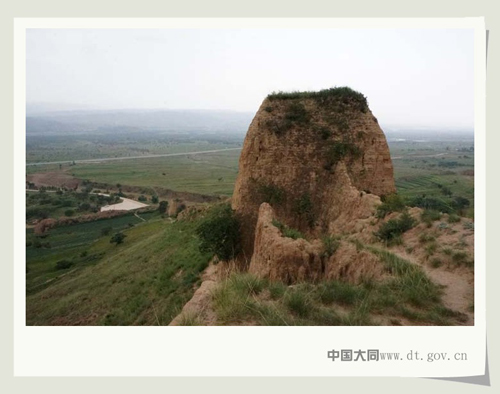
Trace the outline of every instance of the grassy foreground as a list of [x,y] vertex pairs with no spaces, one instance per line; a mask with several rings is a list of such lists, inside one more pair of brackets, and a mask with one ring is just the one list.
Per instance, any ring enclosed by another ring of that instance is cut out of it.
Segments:
[[[324,281],[316,284],[308,283],[287,286],[280,282],[270,282],[246,273],[234,273],[228,279],[221,283],[213,294],[213,307],[217,315],[219,324],[228,325],[359,325],[401,325],[404,318],[406,325],[430,324],[435,325],[452,325],[464,320],[465,316],[443,306],[441,302],[442,290],[427,277],[421,268],[404,260],[389,252],[371,248],[371,252],[378,256],[389,276],[380,282],[368,281],[358,285],[340,281]],[[187,325],[195,325],[201,323],[195,316],[183,322]]]

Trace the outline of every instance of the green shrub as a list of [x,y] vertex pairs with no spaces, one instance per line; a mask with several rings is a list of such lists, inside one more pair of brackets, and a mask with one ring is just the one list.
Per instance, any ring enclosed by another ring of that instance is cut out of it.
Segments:
[[386,242],[390,242],[396,239],[404,233],[415,226],[416,222],[406,210],[400,217],[396,219],[392,219],[383,224],[375,234],[379,239]]
[[303,104],[297,102],[293,102],[288,105],[286,110],[285,117],[285,122],[289,122],[294,124],[305,125],[310,121],[310,115]]
[[427,233],[421,233],[419,237],[419,242],[421,243],[425,243],[433,241],[435,241],[435,237],[434,236]]
[[354,239],[350,241],[356,246],[356,249],[358,252],[365,249],[365,245],[360,241],[358,239]]
[[73,264],[71,261],[67,260],[61,260],[56,263],[55,268],[57,270],[61,270],[70,268]]
[[309,113],[303,104],[298,102],[291,102],[287,107],[284,116],[280,117],[276,116],[266,120],[265,124],[275,135],[280,136],[284,134],[291,128],[295,125],[303,126],[308,125],[311,117]]
[[268,288],[270,295],[271,299],[276,300],[282,298],[286,291],[286,287],[282,282],[278,281],[275,281],[270,283]]
[[441,193],[446,196],[451,196],[453,194],[451,190],[446,186],[441,186]]
[[440,230],[444,230],[449,228],[449,225],[448,224],[444,222],[440,222],[437,226]]
[[288,310],[294,314],[300,317],[306,317],[310,314],[312,307],[312,303],[310,298],[306,292],[300,289],[293,289],[285,294],[284,303]]
[[403,198],[397,194],[391,194],[386,196],[382,196],[382,204],[377,207],[377,212],[376,216],[379,218],[384,218],[388,214],[392,212],[400,212],[405,209],[405,202]]
[[468,257],[466,253],[464,252],[455,252],[452,256],[452,258],[453,262],[457,265],[463,265],[467,264],[468,261]]
[[338,162],[348,156],[353,157],[357,157],[361,154],[361,150],[353,143],[348,141],[336,141],[331,143],[327,151],[326,156],[326,160],[325,169],[329,170],[335,166]]
[[64,212],[65,216],[71,217],[72,216],[75,214],[75,211],[71,209],[69,209]]
[[101,234],[102,236],[106,236],[110,234],[111,234],[112,228],[111,226],[108,226],[101,229]]
[[68,199],[64,200],[61,201],[61,206],[64,207],[70,207],[74,205],[73,201]]
[[79,204],[78,209],[81,211],[86,211],[90,210],[91,206],[90,203],[86,202],[82,202],[84,203]]
[[201,241],[199,249],[203,252],[209,252],[213,253],[223,260],[228,260],[236,256],[240,250],[240,224],[229,204],[222,204],[213,208],[206,218],[198,227],[196,232]]
[[158,210],[160,214],[162,214],[166,212],[168,208],[168,201],[161,201],[159,204]]
[[314,218],[313,207],[312,202],[309,193],[305,193],[294,203],[294,212],[303,217],[307,220],[308,225],[312,227],[314,224],[315,216]]
[[35,218],[40,219],[44,219],[48,217],[50,213],[46,210],[42,208],[38,207],[34,206],[36,207],[30,207],[26,209],[26,219],[31,219]]
[[279,205],[283,203],[285,198],[285,191],[281,188],[275,185],[271,184],[258,184],[257,190],[261,197],[262,202],[266,202],[272,205]]
[[474,230],[474,222],[464,222],[463,227],[466,230]]
[[281,136],[282,135],[292,126],[290,122],[286,122],[282,119],[281,118],[271,117],[271,118],[266,120],[264,123],[267,128],[273,133],[277,136]]
[[323,246],[323,251],[322,256],[325,257],[329,257],[333,255],[339,247],[340,245],[340,241],[333,238],[333,237],[329,236],[325,236],[322,238]]
[[153,204],[157,204],[159,200],[158,197],[159,196],[154,195],[151,197],[151,201]]
[[427,223],[431,223],[434,221],[440,220],[441,216],[441,212],[431,209],[424,209],[424,210],[421,215],[421,218],[422,222]]
[[433,268],[439,268],[442,264],[441,260],[437,259],[438,258],[434,258],[430,260],[430,263]]
[[441,251],[446,255],[451,256],[453,254],[453,250],[450,248],[445,248]]
[[430,242],[425,248],[425,249],[427,256],[432,256],[435,252],[437,249],[437,244],[434,242]]
[[341,281],[331,281],[327,282],[324,282],[319,285],[318,289],[320,301],[325,304],[337,303],[344,305],[353,305],[362,300],[366,296],[367,292],[365,288]]
[[299,238],[305,238],[303,234],[299,231],[295,229],[289,227],[285,225],[277,220],[273,219],[272,224],[276,227],[282,232],[283,236],[294,239],[295,240]]
[[118,245],[124,242],[124,238],[125,239],[127,235],[120,232],[115,234],[114,234],[110,240],[110,243],[116,243],[116,245]]
[[469,200],[466,198],[459,196],[458,196],[454,198],[453,202],[453,206],[458,210],[462,210],[470,206],[470,200]]
[[451,223],[449,224],[460,222],[461,219],[460,216],[459,216],[455,214],[449,214],[448,219],[448,223]]
[[186,205],[184,203],[180,203],[177,207],[175,215],[177,216],[179,213],[186,209]]
[[327,122],[331,125],[335,126],[339,132],[344,133],[348,131],[350,127],[349,119],[346,115],[341,113],[336,112],[326,117]]
[[233,273],[229,278],[224,281],[213,291],[212,296],[213,306],[219,320],[225,323],[230,322],[238,322],[245,319],[252,318],[257,311],[255,302],[253,296],[259,294],[263,289],[266,283],[261,279],[247,273],[243,274],[237,273]]
[[321,137],[322,140],[326,140],[332,136],[332,134],[331,130],[327,127],[320,127],[319,129],[319,133]]

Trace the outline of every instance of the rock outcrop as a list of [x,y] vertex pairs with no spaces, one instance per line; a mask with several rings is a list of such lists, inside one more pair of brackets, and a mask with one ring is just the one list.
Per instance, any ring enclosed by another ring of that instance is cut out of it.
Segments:
[[316,281],[322,279],[333,279],[344,280],[354,283],[359,283],[363,280],[377,278],[383,275],[383,268],[379,261],[373,254],[363,250],[358,251],[353,244],[346,242],[340,242],[329,252],[323,241],[317,239],[310,241],[302,238],[294,239],[285,236],[281,230],[276,226],[277,222],[274,211],[269,204],[263,203],[260,207],[255,233],[255,241],[253,254],[248,271],[260,277],[268,278],[272,280],[279,280],[287,284],[305,281]]
[[258,219],[255,234],[255,247],[250,266],[250,272],[262,277],[281,280],[285,283],[292,283],[297,281],[312,280],[319,279],[324,270],[320,256],[322,248],[321,242],[317,240],[311,243],[302,238],[298,239],[293,239],[288,237],[284,237],[281,231],[273,223],[275,219],[274,211],[269,204],[264,203],[260,206]]
[[[386,139],[376,119],[371,112],[363,95],[348,88],[335,88],[313,93],[281,93],[269,95],[261,105],[248,129],[239,163],[239,172],[232,201],[233,208],[242,221],[242,240],[244,257],[251,262],[251,269],[265,276],[284,277],[280,274],[271,274],[271,270],[282,271],[281,265],[297,266],[296,279],[307,277],[312,278],[319,272],[324,274],[326,269],[316,257],[320,246],[303,240],[281,241],[289,246],[273,241],[277,229],[263,227],[263,223],[268,222],[269,208],[258,209],[264,202],[272,206],[273,213],[283,224],[298,230],[312,238],[320,238],[324,235],[356,231],[361,221],[371,218],[380,196],[395,192],[393,169]],[[274,261],[274,267],[264,268],[258,257],[254,256],[254,246],[258,256],[264,248],[274,255],[287,256]]]

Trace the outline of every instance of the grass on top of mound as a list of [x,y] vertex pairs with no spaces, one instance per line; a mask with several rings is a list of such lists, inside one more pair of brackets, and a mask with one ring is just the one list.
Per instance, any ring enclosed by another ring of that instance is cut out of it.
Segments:
[[285,92],[281,91],[277,92],[273,92],[266,97],[271,101],[278,100],[311,99],[315,99],[321,104],[331,103],[333,101],[350,105],[359,110],[365,113],[368,109],[368,105],[366,97],[361,93],[354,90],[349,87],[343,86],[345,87],[336,87],[315,91],[301,91]]

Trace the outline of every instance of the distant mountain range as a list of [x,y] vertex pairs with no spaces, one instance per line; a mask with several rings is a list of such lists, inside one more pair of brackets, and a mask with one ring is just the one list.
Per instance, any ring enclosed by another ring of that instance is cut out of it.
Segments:
[[[255,114],[254,112],[242,112],[226,110],[174,110],[156,109],[146,110],[142,109],[120,110],[89,110],[85,109],[71,110],[56,110],[54,106],[27,105],[26,130],[27,134],[52,134],[93,132],[106,133],[152,131],[211,133],[217,132],[242,134],[246,132]],[[382,129],[387,136],[399,136],[403,134],[433,134],[466,135],[473,136],[473,129],[413,126],[387,125],[381,124]]]
[[249,112],[244,112],[217,110],[90,110],[37,112],[27,110],[26,129],[27,133],[54,133],[108,131],[113,132],[127,132],[153,130],[161,131],[196,132],[228,132],[245,133],[255,113]]

